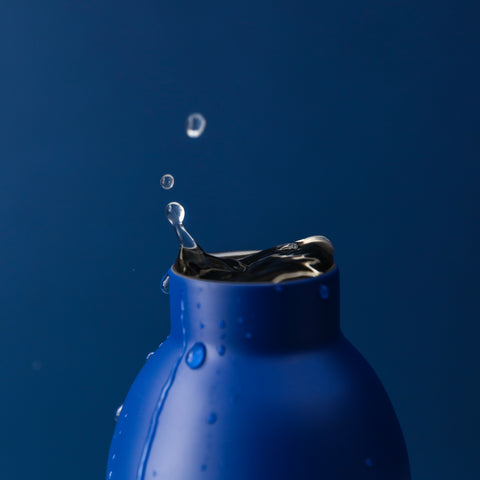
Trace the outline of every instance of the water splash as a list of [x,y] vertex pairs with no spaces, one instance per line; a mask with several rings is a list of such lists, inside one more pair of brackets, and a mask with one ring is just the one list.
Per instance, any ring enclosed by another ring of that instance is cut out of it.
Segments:
[[170,202],[166,207],[165,213],[168,220],[175,229],[176,234],[181,246],[187,249],[195,249],[197,245],[194,239],[188,232],[183,225],[183,221],[185,217],[185,211],[184,207],[180,204],[176,202]]

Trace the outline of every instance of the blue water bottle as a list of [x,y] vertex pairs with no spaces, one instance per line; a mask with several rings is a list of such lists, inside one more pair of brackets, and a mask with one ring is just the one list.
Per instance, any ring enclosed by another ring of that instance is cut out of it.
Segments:
[[241,283],[196,279],[170,271],[171,334],[145,364],[128,393],[116,426],[109,454],[107,480],[284,480],[301,479],[336,480],[410,480],[409,464],[404,439],[393,408],[381,383],[367,362],[342,334],[339,327],[339,272],[335,267],[325,274],[314,278],[281,283]]

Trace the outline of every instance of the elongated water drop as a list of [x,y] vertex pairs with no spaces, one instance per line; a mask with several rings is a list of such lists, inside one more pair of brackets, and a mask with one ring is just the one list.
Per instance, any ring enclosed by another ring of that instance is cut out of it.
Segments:
[[148,353],[146,357],[146,361],[148,361],[154,354],[153,350],[152,352]]
[[160,180],[160,184],[163,189],[167,190],[171,189],[174,185],[174,177],[170,174],[166,174],[162,176]]
[[168,273],[166,273],[162,279],[161,284],[161,289],[163,293],[168,295],[169,293],[170,282],[170,278]]
[[117,408],[117,409],[115,413],[115,422],[117,422],[119,418],[123,408],[123,404],[121,405]]
[[183,221],[185,217],[185,211],[184,207],[180,204],[176,202],[170,202],[166,207],[165,213],[168,220],[175,229],[177,237],[182,247],[188,249],[193,249],[198,246],[193,238],[188,232],[183,225]]
[[188,116],[186,123],[186,131],[187,135],[191,138],[196,138],[200,137],[203,133],[206,127],[206,119],[202,114],[198,113],[193,113]]

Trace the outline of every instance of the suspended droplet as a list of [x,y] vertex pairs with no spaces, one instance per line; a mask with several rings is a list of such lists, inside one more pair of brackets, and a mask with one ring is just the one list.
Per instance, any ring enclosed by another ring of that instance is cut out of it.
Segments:
[[207,423],[210,424],[214,424],[217,420],[217,416],[215,412],[211,412],[213,413],[210,413],[207,419]]
[[148,353],[146,357],[146,361],[148,361],[154,354],[153,350],[152,352]]
[[168,295],[169,294],[170,282],[170,278],[168,273],[166,273],[162,279],[161,284],[161,289],[163,293]]
[[174,177],[170,174],[166,174],[162,176],[160,180],[160,184],[163,189],[167,190],[171,189],[174,185]]
[[196,248],[197,244],[188,232],[183,225],[183,221],[185,217],[185,210],[183,206],[177,202],[170,202],[166,207],[165,211],[167,219],[172,225],[175,229],[177,237],[180,243],[184,248],[191,249]]
[[189,367],[193,369],[197,369],[204,363],[206,355],[206,348],[204,344],[200,342],[196,342],[189,351],[186,356],[186,362]]
[[328,299],[329,295],[329,289],[327,285],[321,285],[320,290],[320,297],[324,300]]
[[219,345],[221,346],[218,346],[217,350],[219,355],[222,356],[225,354],[226,348],[224,345]]
[[186,131],[187,135],[191,138],[196,138],[200,137],[203,133],[206,127],[206,119],[202,114],[198,113],[193,113],[188,116],[186,123]]
[[123,404],[121,405],[117,408],[117,409],[115,413],[115,422],[117,422],[123,408]]

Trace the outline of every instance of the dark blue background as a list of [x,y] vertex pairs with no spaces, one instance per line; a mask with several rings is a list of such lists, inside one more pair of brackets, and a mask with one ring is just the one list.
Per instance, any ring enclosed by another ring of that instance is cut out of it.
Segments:
[[[167,201],[180,200],[188,210],[186,224],[202,246],[211,251],[264,248],[313,234],[325,234],[333,240],[342,275],[342,319],[344,331],[377,370],[394,403],[408,443],[414,480],[480,479],[479,446],[479,261],[480,222],[479,213],[480,95],[478,14],[472,1],[262,1],[194,1],[14,0],[0,3],[0,382],[0,478],[79,479],[103,478],[115,412],[147,355],[168,335],[168,298],[160,293],[160,279],[177,254],[176,240],[162,213]],[[185,136],[184,120],[191,111],[203,111],[209,123],[204,135],[196,141]],[[177,182],[170,193],[159,188],[160,175],[172,172]]]

